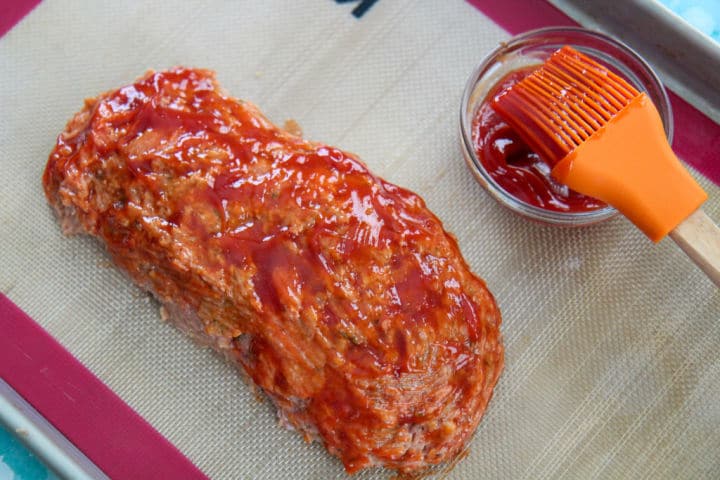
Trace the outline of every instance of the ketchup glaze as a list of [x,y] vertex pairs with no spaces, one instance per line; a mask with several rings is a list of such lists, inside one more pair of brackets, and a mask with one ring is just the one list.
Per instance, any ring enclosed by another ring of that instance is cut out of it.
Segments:
[[516,84],[537,68],[532,66],[513,71],[504,76],[490,91],[475,113],[472,123],[471,131],[473,146],[476,156],[493,180],[506,192],[517,199],[530,205],[551,211],[570,213],[590,212],[608,206],[604,202],[576,192],[557,182],[551,176],[551,166],[532,150],[527,145],[512,128],[492,107],[490,100],[503,91]]

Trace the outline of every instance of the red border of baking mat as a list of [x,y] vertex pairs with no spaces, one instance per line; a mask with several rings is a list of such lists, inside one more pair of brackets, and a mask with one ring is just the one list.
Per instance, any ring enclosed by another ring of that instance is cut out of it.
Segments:
[[203,479],[207,478],[167,440],[80,363],[44,330],[5,296],[0,293],[0,332],[4,332],[0,337],[0,376],[112,479]]
[[0,38],[6,33],[35,7],[39,4],[41,0],[0,0]]
[[[720,186],[720,126],[711,119],[674,93],[668,90],[673,112],[675,129],[672,149],[685,161],[716,184]],[[577,25],[579,24],[545,0],[466,0],[511,34],[515,35],[528,30],[550,26],[562,26]]]
[[[80,363],[54,339],[0,292],[0,332],[5,332],[0,337],[0,375],[100,468],[113,478],[206,478],[203,474],[171,444]],[[679,154],[708,178],[720,184],[720,165],[714,153],[720,151],[720,126],[671,92],[671,100],[677,126],[674,147]],[[544,0],[466,0],[512,34],[549,25],[576,25],[574,21]],[[40,0],[1,0],[0,5],[0,38],[37,5]]]

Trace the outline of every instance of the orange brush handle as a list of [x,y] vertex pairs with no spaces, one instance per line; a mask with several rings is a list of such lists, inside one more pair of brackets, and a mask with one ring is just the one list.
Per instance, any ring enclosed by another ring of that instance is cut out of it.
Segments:
[[636,97],[607,123],[565,157],[554,167],[552,174],[560,182],[579,192],[602,200],[615,207],[635,224],[654,242],[658,242],[700,207],[708,196],[691,176],[676,157],[666,139],[661,119],[656,109],[647,95],[643,93]]

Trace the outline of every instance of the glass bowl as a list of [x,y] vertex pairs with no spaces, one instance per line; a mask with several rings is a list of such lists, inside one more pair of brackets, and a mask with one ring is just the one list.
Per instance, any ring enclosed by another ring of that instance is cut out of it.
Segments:
[[525,217],[546,224],[566,226],[580,226],[593,224],[610,218],[618,213],[613,207],[607,206],[594,210],[579,212],[568,212],[548,210],[525,202],[504,190],[491,176],[477,156],[472,136],[472,123],[477,110],[487,99],[488,94],[499,81],[509,73],[524,67],[542,64],[550,54],[564,45],[568,45],[601,62],[619,74],[641,91],[645,91],[652,100],[660,113],[668,140],[672,143],[673,127],[671,107],[664,87],[651,67],[635,52],[620,42],[606,35],[582,28],[564,27],[552,27],[530,31],[504,42],[484,59],[471,75],[467,83],[461,103],[460,122],[461,144],[466,163],[477,180],[500,204]]

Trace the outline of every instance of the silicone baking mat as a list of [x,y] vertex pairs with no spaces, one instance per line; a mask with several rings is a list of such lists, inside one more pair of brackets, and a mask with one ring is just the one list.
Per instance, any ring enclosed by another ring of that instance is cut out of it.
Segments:
[[[457,237],[470,266],[487,281],[502,308],[507,367],[468,454],[446,477],[456,479],[499,478],[720,478],[720,293],[669,240],[654,246],[621,217],[587,229],[560,229],[529,223],[498,206],[473,180],[460,155],[457,119],[464,82],[483,56],[511,35],[495,21],[512,31],[569,21],[542,1],[487,2],[388,0],[347,2],[313,1],[68,2],[45,0],[0,40],[0,290],[211,478],[344,478],[343,466],[316,444],[306,445],[297,434],[280,428],[269,402],[259,401],[231,367],[160,320],[157,304],[111,266],[101,246],[86,237],[63,238],[41,191],[40,176],[55,138],[85,97],[128,83],[147,70],[182,64],[215,69],[222,85],[235,96],[255,102],[276,123],[295,118],[310,139],[326,142],[357,153],[377,174],[418,192]],[[131,413],[112,401],[101,385],[73,384],[78,400],[119,419],[105,418],[106,428],[137,428]],[[677,146],[679,152],[700,151],[698,168],[718,162],[718,126],[700,122],[710,134]],[[106,440],[78,410],[59,408],[74,419],[53,418],[87,446],[97,436],[97,451]],[[13,327],[8,305],[2,309],[5,344],[22,334],[37,339],[43,336],[24,323]],[[693,172],[711,196],[704,209],[720,221],[720,189],[697,171]],[[130,467],[112,466],[112,454],[87,454],[115,478],[133,478]],[[3,354],[2,373],[9,383],[23,383],[10,362],[22,363],[21,354]],[[53,390],[27,387],[48,410],[69,400],[52,399]],[[174,460],[151,461],[161,440],[130,432],[128,438],[147,438],[148,464]],[[675,125],[681,139],[704,130],[689,121]],[[371,469],[355,478],[387,478],[390,473]],[[678,114],[699,118],[686,104]],[[130,462],[119,448],[114,462]]]

